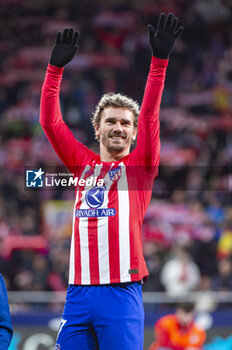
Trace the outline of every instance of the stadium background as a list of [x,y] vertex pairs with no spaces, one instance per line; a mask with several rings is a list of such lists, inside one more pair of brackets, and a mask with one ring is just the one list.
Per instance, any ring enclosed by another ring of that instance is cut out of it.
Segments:
[[[152,325],[159,316],[173,310],[174,301],[195,299],[201,320],[209,328],[207,343],[213,342],[213,335],[228,337],[226,342],[220,344],[220,350],[229,345],[232,322],[231,312],[232,272],[231,262],[232,252],[232,206],[231,202],[232,122],[232,4],[230,0],[171,0],[115,1],[29,0],[2,0],[0,10],[0,199],[0,271],[4,277],[8,288],[15,333],[11,349],[35,350],[52,349],[56,333],[57,321],[61,315],[68,274],[69,249],[73,191],[25,189],[25,165],[37,170],[47,166],[59,167],[61,163],[49,144],[38,122],[39,112],[40,90],[56,32],[67,26],[75,26],[81,33],[78,53],[65,69],[62,87],[62,109],[65,121],[78,139],[93,149],[97,148],[89,118],[103,92],[122,92],[141,102],[151,56],[146,27],[161,12],[174,12],[185,27],[184,33],[175,45],[168,69],[160,116],[162,149],[159,175],[155,182],[153,195],[143,226],[144,252],[150,273],[150,278],[144,286],[144,296],[146,316],[145,350],[153,340]],[[171,269],[176,263],[181,271],[177,280],[169,279]],[[173,290],[172,286],[178,286],[178,290]]]

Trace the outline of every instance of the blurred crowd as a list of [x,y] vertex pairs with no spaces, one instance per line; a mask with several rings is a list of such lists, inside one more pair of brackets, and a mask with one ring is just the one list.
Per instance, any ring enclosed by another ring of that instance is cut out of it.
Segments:
[[147,0],[141,1],[117,0],[113,1],[71,0],[61,1],[3,0],[4,6],[0,7],[0,169],[0,270],[6,280],[9,290],[49,290],[62,291],[66,289],[68,273],[70,238],[68,234],[60,235],[49,234],[43,208],[43,204],[74,199],[72,191],[25,189],[25,166],[37,169],[61,164],[48,142],[38,122],[39,116],[40,91],[56,32],[68,26],[78,28],[81,33],[78,53],[65,69],[61,94],[61,105],[64,118],[76,138],[96,152],[98,148],[89,118],[100,98],[104,92],[120,92],[130,96],[141,103],[151,56],[146,25],[156,21],[160,12],[173,12],[179,17],[186,30],[175,46],[170,60],[160,114],[161,128],[161,164],[158,177],[155,181],[152,199],[143,226],[144,253],[151,276],[143,287],[145,291],[166,291],[171,295],[181,295],[189,291],[232,291],[232,203],[231,199],[232,177],[231,173],[232,153],[232,6],[231,0]]

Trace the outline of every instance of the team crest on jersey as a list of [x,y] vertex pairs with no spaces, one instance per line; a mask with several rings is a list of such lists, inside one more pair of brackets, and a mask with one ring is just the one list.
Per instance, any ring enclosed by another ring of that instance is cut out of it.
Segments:
[[109,176],[111,181],[115,182],[116,181],[120,178],[121,174],[121,166],[117,166],[119,167],[113,169],[109,171]]
[[103,205],[104,200],[104,196],[106,188],[105,186],[99,187],[101,186],[95,186],[90,189],[90,190],[86,192],[85,198],[88,205],[91,209],[92,208],[96,209]]
[[55,346],[55,350],[60,350],[61,348],[60,349],[60,344],[56,344]]

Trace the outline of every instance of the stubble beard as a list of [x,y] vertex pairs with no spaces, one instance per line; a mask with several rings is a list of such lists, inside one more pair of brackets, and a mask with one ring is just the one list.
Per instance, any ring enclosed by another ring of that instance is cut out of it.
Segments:
[[109,153],[114,152],[120,153],[124,151],[127,147],[129,145],[130,147],[131,141],[129,137],[123,139],[123,144],[118,144],[113,142],[111,137],[108,135],[106,135],[102,137],[102,143],[106,148]]

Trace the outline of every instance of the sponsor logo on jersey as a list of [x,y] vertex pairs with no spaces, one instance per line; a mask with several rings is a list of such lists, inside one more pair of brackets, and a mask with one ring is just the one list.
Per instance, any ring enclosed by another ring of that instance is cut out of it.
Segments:
[[106,217],[113,216],[116,214],[116,210],[113,208],[100,208],[96,209],[76,209],[75,216],[80,218],[83,217]]
[[101,186],[95,186],[90,189],[90,190],[86,192],[85,198],[88,205],[91,209],[92,208],[96,209],[103,205],[104,200],[104,196],[106,188],[105,186],[99,187]]
[[43,187],[43,178],[44,170],[43,172],[41,168],[40,169],[36,171],[37,170],[26,170],[26,187],[36,188]]

